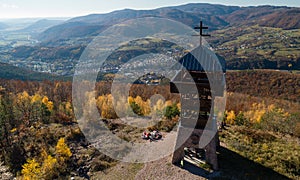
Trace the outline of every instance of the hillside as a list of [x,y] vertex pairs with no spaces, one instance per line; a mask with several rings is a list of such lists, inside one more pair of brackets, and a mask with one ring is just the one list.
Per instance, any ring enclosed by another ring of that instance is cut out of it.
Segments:
[[300,8],[294,8],[296,9],[291,9],[280,12],[279,11],[272,14],[265,16],[260,22],[259,20],[259,25],[263,26],[280,28],[287,29],[298,29],[300,28],[300,24],[299,20],[300,16]]
[[61,20],[52,20],[46,19],[42,19],[35,22],[36,23],[31,24],[23,29],[22,29],[18,31],[24,32],[35,33],[44,31],[49,28],[53,26],[57,25],[65,21]]
[[168,8],[173,8],[181,10],[186,12],[197,13],[205,14],[210,15],[218,15],[222,16],[223,15],[227,15],[232,13],[240,9],[240,7],[238,6],[230,6],[214,4],[204,3],[192,3],[188,4],[179,6],[170,7]]
[[260,6],[256,7],[246,7],[236,11],[224,17],[231,25],[254,25],[258,24],[261,26],[287,29],[299,29],[300,27],[299,19],[300,17],[300,8],[296,8],[281,6],[283,7],[277,6]]
[[[53,179],[69,179],[73,177],[77,179],[163,179],[202,179],[206,178],[215,179],[251,179],[258,179],[262,177],[269,179],[299,179],[299,139],[300,135],[299,102],[292,100],[299,95],[298,89],[299,75],[273,71],[242,71],[227,73],[228,93],[225,121],[227,125],[220,134],[221,147],[218,151],[220,170],[214,173],[207,165],[201,165],[200,169],[186,162],[182,168],[172,164],[169,156],[159,160],[143,164],[131,163],[121,163],[108,157],[95,149],[85,138],[74,117],[72,101],[72,82],[44,81],[40,82],[0,79],[0,110],[2,117],[0,121],[4,128],[0,128],[1,152],[0,159],[4,164],[0,163],[2,169],[4,165],[10,167],[9,171],[19,178],[26,176],[43,178],[47,177]],[[95,90],[97,94],[92,93],[92,99],[96,96],[97,106],[106,125],[114,134],[127,141],[158,145],[158,142],[151,142],[140,139],[140,134],[146,129],[127,125],[116,116],[109,98],[110,84],[103,82],[97,82]],[[160,86],[136,85],[132,87],[130,95],[132,100],[137,103],[140,110],[147,109],[150,105],[145,102],[154,94],[159,94],[169,100],[163,106],[169,106],[170,102],[177,102],[175,95],[170,93],[167,85]],[[178,119],[175,115],[172,119],[164,119],[153,128],[158,129],[165,135],[173,128]],[[41,168],[41,173],[26,174],[22,169],[26,169],[24,164],[31,164],[33,158]],[[59,162],[58,144],[63,139],[63,147],[71,153]],[[48,172],[44,170],[49,159],[53,160]],[[127,108],[126,103],[118,108]],[[274,86],[267,80],[276,82]],[[279,96],[278,91],[283,90]],[[240,83],[239,87],[234,83]],[[0,178],[4,174],[0,172]],[[286,90],[282,88],[288,86]],[[266,96],[265,92],[269,92]]]
[[300,103],[300,74],[293,74],[288,72],[284,72],[264,70],[250,70],[248,71],[234,71],[226,73],[226,77],[227,91],[232,92],[250,95],[252,96],[259,97],[271,98],[285,100]]
[[3,23],[0,22],[0,30],[3,30],[7,28],[8,27],[9,27],[7,24]]
[[[220,30],[214,31],[212,37],[207,39],[214,48],[214,50],[227,60],[227,69],[250,69],[254,68],[259,69],[300,69],[300,53],[299,48],[300,40],[297,38],[300,34],[300,29],[292,30],[283,30],[278,28],[262,27],[257,25],[253,26],[249,26],[231,27]],[[290,63],[292,66],[288,67]]]
[[16,67],[8,64],[2,63],[0,63],[0,79],[11,79],[27,81],[34,81],[53,80],[63,80],[64,78],[50,74],[31,71],[27,69]]
[[46,30],[40,34],[38,35],[38,39],[42,40],[44,44],[46,42],[47,44],[53,42],[61,40],[80,37],[95,36],[101,32],[105,27],[100,25],[95,24],[91,24],[84,22],[66,22],[64,24],[52,27]]

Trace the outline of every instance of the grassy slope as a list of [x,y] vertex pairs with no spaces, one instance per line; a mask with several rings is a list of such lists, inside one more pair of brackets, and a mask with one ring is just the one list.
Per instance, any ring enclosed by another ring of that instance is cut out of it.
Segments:
[[[227,147],[227,149],[240,156],[250,160],[253,164],[257,164],[255,168],[262,165],[288,177],[294,179],[299,179],[299,166],[300,162],[299,151],[300,153],[299,139],[290,136],[286,136],[266,131],[249,129],[249,128],[241,126],[233,126],[229,127],[220,134],[220,139]],[[268,172],[264,172],[257,169],[257,171],[252,170],[252,174],[248,174],[249,178],[259,174],[263,177],[267,179],[266,177],[272,177]],[[239,164],[240,167],[244,167],[245,164]],[[284,179],[278,175],[279,176],[275,179]],[[232,164],[233,167],[237,165]],[[263,173],[267,173],[264,176]],[[228,168],[225,164],[223,165]]]

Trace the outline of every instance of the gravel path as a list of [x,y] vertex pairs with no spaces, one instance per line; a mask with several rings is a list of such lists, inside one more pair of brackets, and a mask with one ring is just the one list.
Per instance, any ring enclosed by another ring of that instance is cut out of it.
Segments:
[[167,133],[163,134],[163,138],[160,140],[150,142],[149,139],[147,142],[143,143],[137,143],[133,144],[132,149],[132,151],[125,157],[124,157],[123,161],[128,162],[136,162],[145,163],[150,161],[154,161],[170,155],[173,151],[175,146],[176,134],[177,133],[172,131],[171,133]]
[[143,169],[138,172],[135,177],[136,180],[147,179],[155,180],[158,179],[167,179],[182,180],[180,179],[189,180],[200,180],[207,179],[200,176],[195,175],[189,172],[189,171],[176,166],[171,163],[171,156],[169,156],[159,160],[147,163],[144,165]]

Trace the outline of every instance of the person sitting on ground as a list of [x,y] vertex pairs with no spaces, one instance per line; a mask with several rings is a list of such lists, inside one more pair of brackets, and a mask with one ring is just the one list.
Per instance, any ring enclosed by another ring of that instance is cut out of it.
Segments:
[[143,137],[147,137],[147,132],[145,130],[143,133]]
[[147,134],[147,138],[151,138],[151,133],[148,132]]
[[148,136],[150,140],[150,142],[154,141],[155,139],[153,138],[155,138],[152,132],[148,134],[150,135]]

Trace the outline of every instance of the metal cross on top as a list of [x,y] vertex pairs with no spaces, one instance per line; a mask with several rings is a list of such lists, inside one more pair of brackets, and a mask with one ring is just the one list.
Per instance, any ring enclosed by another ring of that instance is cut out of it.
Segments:
[[196,36],[200,36],[200,46],[202,46],[202,37],[205,36],[212,36],[208,34],[203,34],[203,29],[208,29],[208,27],[204,27],[203,24],[202,20],[201,22],[200,20],[200,26],[198,27],[194,27],[194,29],[199,29],[200,30],[200,34]]

